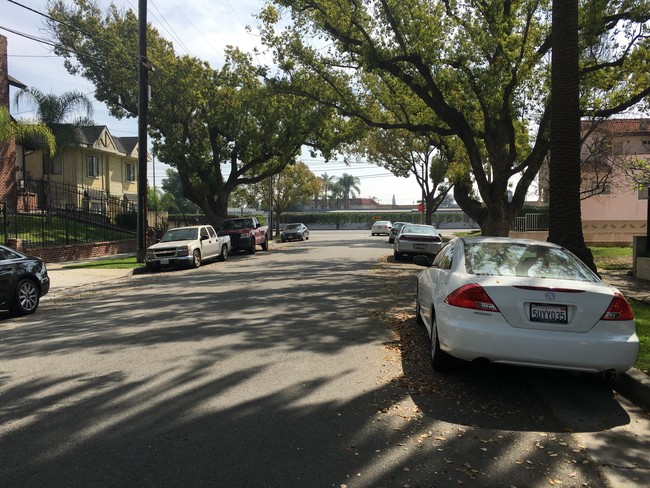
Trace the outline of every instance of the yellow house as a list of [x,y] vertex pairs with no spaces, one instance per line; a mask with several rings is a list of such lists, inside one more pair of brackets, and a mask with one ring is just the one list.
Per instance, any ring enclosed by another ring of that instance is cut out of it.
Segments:
[[93,193],[97,192],[108,196],[121,198],[133,203],[137,202],[138,137],[113,137],[106,126],[88,126],[76,129],[77,144],[61,148],[54,158],[50,159],[46,151],[39,149],[17,154],[17,177],[19,181],[44,180],[56,184],[63,184],[80,188]]

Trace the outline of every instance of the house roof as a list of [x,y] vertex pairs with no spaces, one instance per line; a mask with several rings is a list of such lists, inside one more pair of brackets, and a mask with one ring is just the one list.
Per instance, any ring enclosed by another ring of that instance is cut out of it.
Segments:
[[13,86],[22,89],[26,89],[28,85],[26,85],[10,75],[8,75],[8,82],[10,86]]
[[370,198],[350,198],[349,201],[350,204],[361,205],[378,205],[378,204],[374,199]]
[[117,145],[119,151],[129,155],[133,153],[139,142],[139,138],[137,137],[115,137],[114,139]]
[[636,119],[609,119],[598,121],[582,120],[581,125],[583,131],[594,130],[599,130],[606,131],[621,135],[637,135],[641,136],[650,134],[650,119],[634,118]]

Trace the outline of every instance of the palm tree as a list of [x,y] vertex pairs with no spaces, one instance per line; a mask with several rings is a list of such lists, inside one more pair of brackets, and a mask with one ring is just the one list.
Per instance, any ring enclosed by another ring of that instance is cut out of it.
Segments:
[[340,201],[343,197],[344,192],[341,184],[338,180],[331,183],[329,189],[330,187],[330,209],[340,209]]
[[549,241],[562,245],[570,250],[588,265],[592,270],[596,271],[592,253],[586,245],[582,229],[580,201],[580,117],[579,94],[579,41],[578,37],[579,19],[579,0],[553,0],[552,12],[551,122],[549,176]]
[[[67,146],[73,145],[79,141],[77,130],[80,127],[94,124],[91,118],[93,113],[92,103],[86,95],[78,91],[66,92],[60,95],[52,94],[46,94],[35,88],[28,88],[18,92],[15,97],[16,106],[22,101],[26,101],[35,107],[38,121],[50,129],[54,136],[59,153]],[[73,117],[80,110],[84,112],[85,116]],[[53,159],[57,153],[50,150],[48,155]]]
[[53,134],[46,125],[39,123],[35,123],[16,121],[12,119],[8,110],[4,107],[0,107],[0,146],[14,139],[20,142],[30,139],[39,140],[44,140],[50,153],[56,153],[56,142]]
[[355,197],[359,194],[360,190],[359,184],[361,183],[359,178],[349,174],[343,173],[341,177],[337,180],[342,189],[343,198],[344,202],[344,208],[349,210],[349,196]]
[[328,200],[328,194],[331,188],[332,183],[336,177],[334,176],[330,176],[326,173],[323,173],[320,178],[322,180],[323,192],[323,200],[325,204],[325,210],[328,206],[327,204]]

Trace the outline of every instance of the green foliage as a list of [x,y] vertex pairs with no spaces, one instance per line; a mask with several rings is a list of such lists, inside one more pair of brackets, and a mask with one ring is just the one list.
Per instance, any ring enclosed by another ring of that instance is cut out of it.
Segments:
[[56,141],[54,136],[50,129],[44,124],[37,122],[13,121],[9,112],[5,107],[0,107],[0,145],[5,143],[14,138],[19,142],[24,142],[28,140],[43,140],[51,153],[56,152]]
[[[46,94],[33,87],[16,92],[15,100],[17,107],[21,101],[28,103],[35,107],[39,122],[50,130],[54,137],[56,143],[54,147],[61,151],[67,146],[73,145],[79,141],[79,136],[77,131],[80,127],[94,124],[91,118],[93,111],[92,102],[84,93],[77,91],[71,91],[58,95],[50,93]],[[84,112],[84,116],[76,115],[79,110]],[[50,156],[54,157],[56,153],[51,151]]]
[[[253,56],[232,48],[227,49],[225,63],[219,70],[196,58],[176,55],[172,45],[149,25],[147,34],[148,44],[148,63],[156,69],[148,73],[152,93],[148,116],[148,123],[154,149],[160,160],[176,169],[184,197],[198,206],[213,224],[217,225],[226,215],[230,196],[237,187],[262,182],[296,160],[304,144],[329,155],[341,138],[348,137],[346,119],[334,116],[334,108],[280,89],[265,78],[267,69],[253,65]],[[81,0],[70,2],[54,1],[49,12],[53,20],[47,25],[58,42],[57,53],[66,58],[66,66],[71,73],[81,74],[95,84],[96,98],[107,103],[112,115],[118,117],[135,117],[137,113],[137,70],[132,69],[137,63],[128,53],[137,53],[138,16],[131,10],[122,11],[113,6],[104,14],[94,4]]]
[[[511,220],[520,212],[529,187],[549,150],[550,50],[550,0],[463,2],[423,2],[416,0],[385,2],[274,0],[258,16],[265,25],[264,41],[276,50],[278,63],[291,78],[313,81],[302,85],[300,92],[336,107],[347,116],[357,118],[369,126],[388,130],[401,129],[429,137],[450,161],[460,165],[453,196],[466,213],[480,223],[485,235],[507,234]],[[583,111],[596,107],[595,116],[609,116],[647,99],[650,88],[646,65],[650,46],[642,35],[649,17],[650,8],[647,1],[620,0],[609,2],[582,2],[581,35],[582,56],[581,65]],[[512,199],[507,198],[512,183]]]
[[[286,212],[281,215],[281,219],[283,223],[295,223],[302,222],[309,226],[311,224],[335,225],[339,227],[344,224],[362,224],[367,225],[369,229],[373,222],[377,220],[383,220],[420,223],[421,219],[421,213],[417,212],[383,212],[378,210],[374,212],[306,212],[302,213],[298,212]],[[447,224],[454,223],[452,224],[472,225],[471,221],[462,211],[456,212],[435,212],[432,220],[435,225]]]

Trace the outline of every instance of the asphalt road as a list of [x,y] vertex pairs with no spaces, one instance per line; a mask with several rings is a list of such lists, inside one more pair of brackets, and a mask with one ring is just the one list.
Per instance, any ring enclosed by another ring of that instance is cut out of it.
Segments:
[[[650,486],[649,417],[605,386],[571,374],[512,368],[488,368],[478,371],[467,364],[444,376],[422,368],[425,341],[412,316],[414,289],[397,294],[389,285],[392,273],[401,268],[416,273],[414,264],[392,263],[387,239],[363,231],[313,232],[309,241],[275,245],[271,251],[231,256],[227,262],[209,263],[196,270],[177,270],[133,276],[70,291],[55,291],[34,316],[16,319],[0,314],[0,487],[279,487],[588,486]],[[395,323],[406,332],[401,339],[395,335]]]

